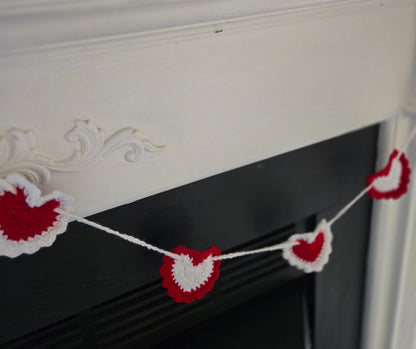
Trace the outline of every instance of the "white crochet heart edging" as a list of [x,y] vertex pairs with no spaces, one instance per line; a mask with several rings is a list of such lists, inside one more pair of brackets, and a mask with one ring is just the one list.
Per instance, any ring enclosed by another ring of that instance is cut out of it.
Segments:
[[[15,241],[6,238],[0,224],[0,255],[14,258],[24,253],[28,254],[32,254],[36,252],[41,248],[51,246],[56,239],[56,236],[66,231],[68,221],[68,217],[59,213],[53,225],[40,234],[33,237],[29,237],[27,240]],[[72,213],[72,206],[73,198],[58,191],[55,191],[45,196],[41,196],[41,192],[33,183],[29,182],[26,178],[19,174],[10,174],[5,179],[0,181],[0,196],[4,195],[4,192],[9,192],[16,193],[15,188],[19,187],[23,190],[26,196],[26,202],[31,207],[38,207],[51,200],[57,200],[59,204],[58,208]]]
[[380,192],[388,192],[397,189],[400,185],[401,177],[403,170],[403,164],[396,158],[392,160],[392,165],[388,174],[388,175],[377,177],[372,183],[373,187]]
[[178,258],[176,258],[174,263],[172,267],[172,275],[173,279],[178,286],[185,292],[190,292],[195,290],[205,284],[212,274],[214,270],[214,262],[211,256],[207,257],[204,261],[196,265],[193,264],[192,258],[188,255],[183,254]]
[[300,239],[309,242],[313,242],[319,233],[322,232],[324,235],[324,242],[320,253],[314,262],[309,262],[301,259],[294,254],[292,250],[293,246],[283,247],[283,256],[289,263],[291,265],[308,273],[315,272],[319,272],[323,270],[324,265],[328,262],[330,253],[332,252],[332,242],[333,236],[329,225],[324,218],[316,227],[314,232],[301,234],[295,234],[291,236],[288,240],[290,242],[294,242]]

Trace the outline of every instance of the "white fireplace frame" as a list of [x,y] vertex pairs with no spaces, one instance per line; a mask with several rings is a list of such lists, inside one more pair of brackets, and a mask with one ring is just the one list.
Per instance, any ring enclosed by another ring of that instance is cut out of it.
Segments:
[[[8,154],[26,154],[25,150],[41,153],[46,175],[42,188],[45,193],[56,188],[75,197],[76,213],[85,216],[140,199],[175,187],[393,118],[405,108],[412,108],[416,34],[416,0],[258,0],[193,0],[173,1],[81,0],[6,0],[0,2],[0,134],[6,135],[12,128],[33,131],[11,143],[4,137],[0,139],[0,150]],[[416,188],[413,184],[406,198],[396,203],[375,202],[370,254],[363,339],[363,349],[416,348],[415,330],[416,320],[416,277],[411,268],[416,262],[416,255],[410,252],[416,247],[414,214]],[[406,135],[411,118],[408,114],[382,126],[378,164],[382,167],[393,145],[399,145]],[[73,149],[63,137],[74,124],[75,119],[90,119],[92,126],[86,141],[79,142],[81,153],[92,155],[83,163],[69,162],[55,166],[57,159],[67,159]],[[117,139],[119,146],[141,146],[143,139],[166,147],[137,162],[124,160],[116,146],[108,155],[103,144],[106,139]],[[20,171],[39,170],[30,157]],[[125,132],[126,128],[143,130],[143,137],[135,138]],[[416,162],[416,145],[409,152],[412,163]]]
[[[416,262],[416,255],[413,251],[416,247],[416,200],[416,186],[413,179],[410,185],[408,193],[399,201],[375,201],[373,207],[372,228],[368,266],[363,329],[363,348],[368,349],[416,348],[416,276],[414,269]],[[416,127],[416,112],[409,111],[400,117],[383,124],[381,130],[379,144],[378,167],[381,168],[388,158],[392,148],[399,148],[407,137],[411,128]],[[416,144],[412,143],[407,151],[412,168],[412,173],[416,172]]]

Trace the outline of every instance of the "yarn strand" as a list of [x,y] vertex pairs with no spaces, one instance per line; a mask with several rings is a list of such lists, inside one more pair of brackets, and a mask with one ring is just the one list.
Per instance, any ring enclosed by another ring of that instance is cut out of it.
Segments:
[[372,185],[369,185],[363,190],[353,199],[338,212],[328,223],[329,227],[330,226],[336,221],[343,216],[346,212],[350,210],[353,205],[371,189]]
[[[112,235],[116,236],[134,244],[144,247],[148,249],[162,254],[170,257],[176,259],[180,257],[180,255],[171,252],[157,247],[135,237],[125,234],[123,234],[110,228],[97,223],[78,216],[68,212],[60,209],[56,209],[55,211],[61,214],[63,214],[71,218],[80,223],[88,225]],[[214,260],[219,260],[232,259],[248,255],[261,253],[284,249],[284,248],[293,246],[297,244],[296,240],[291,242],[287,241],[282,243],[254,250],[244,251],[220,255],[212,258]]]
[[287,241],[280,244],[270,246],[254,250],[244,251],[226,254],[221,254],[223,255],[213,257],[212,260],[219,260],[232,259],[248,255],[261,253],[268,252],[269,252],[282,249],[296,245],[299,242],[295,241]]
[[398,159],[406,150],[412,141],[416,136],[416,127],[414,127],[408,138],[402,147],[399,151],[399,152],[396,158]]
[[139,245],[148,249],[165,255],[175,259],[179,257],[179,255],[163,249],[157,247],[147,243],[144,241],[129,235],[123,234],[110,228],[88,220],[84,218],[80,217],[66,211],[59,209],[54,210],[61,214],[63,214],[79,222],[93,227],[100,230],[118,237],[134,244]]

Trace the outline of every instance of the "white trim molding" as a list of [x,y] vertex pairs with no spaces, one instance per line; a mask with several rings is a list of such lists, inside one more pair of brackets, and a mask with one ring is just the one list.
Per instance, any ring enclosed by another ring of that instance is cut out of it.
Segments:
[[7,59],[42,53],[76,56],[100,52],[107,52],[139,45],[144,47],[165,45],[172,42],[208,38],[212,39],[230,33],[240,33],[296,23],[301,28],[300,22],[319,19],[329,20],[338,16],[357,15],[358,11],[368,15],[414,7],[414,0],[259,0],[254,3],[249,0],[196,0],[173,1],[153,0],[136,2],[125,0],[92,0],[78,1],[64,0],[60,1],[48,0],[33,1],[29,0],[9,0],[0,2],[0,59]]
[[190,33],[198,35],[212,35],[238,27],[245,27],[249,24],[273,20],[288,17],[289,20],[310,15],[329,14],[335,10],[364,8],[370,6],[376,7],[390,1],[360,0],[259,0],[254,3],[249,0],[188,0],[176,1],[154,0],[131,1],[125,0],[86,0],[82,1],[60,0],[8,0],[0,2],[0,18],[2,30],[0,34],[0,56],[4,54],[8,55],[38,48],[45,48],[77,45],[81,42],[88,43],[106,42],[123,39],[129,40],[163,38],[177,36],[185,37]]
[[[377,349],[416,348],[416,276],[414,269],[416,262],[416,217],[414,213],[416,209],[416,187],[413,174],[416,173],[416,145],[412,143],[406,152],[412,167],[413,179],[410,184],[409,191],[401,200],[382,200],[374,202],[368,266],[365,308],[363,327],[363,349]],[[416,112],[413,116],[405,113],[400,117],[384,124],[381,130],[379,144],[378,168],[382,167],[386,162],[393,148],[400,147],[409,134],[410,130],[416,125]]]

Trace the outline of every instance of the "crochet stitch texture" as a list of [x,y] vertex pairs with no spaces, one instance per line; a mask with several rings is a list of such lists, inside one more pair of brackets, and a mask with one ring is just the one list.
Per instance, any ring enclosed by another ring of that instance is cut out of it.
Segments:
[[389,161],[386,167],[367,178],[367,184],[372,186],[368,192],[371,197],[377,199],[398,199],[407,192],[410,179],[411,170],[409,166],[409,162],[405,154],[401,153],[399,159],[395,159],[399,154],[398,150],[394,150],[390,156]]
[[162,285],[167,289],[168,295],[172,297],[177,303],[182,302],[189,303],[197,299],[200,299],[213,288],[215,282],[219,276],[219,269],[221,262],[220,260],[212,260],[212,256],[219,256],[222,252],[214,246],[205,251],[201,252],[181,246],[177,246],[172,252],[181,256],[175,259],[165,255],[163,259],[163,264],[160,269],[160,273],[163,279]]
[[328,262],[330,253],[332,252],[332,233],[329,224],[324,220],[322,220],[313,233],[295,234],[290,237],[288,241],[295,241],[299,244],[283,248],[283,257],[288,260],[289,264],[308,273],[321,271],[326,263]]
[[62,215],[55,211],[58,208],[71,211],[72,198],[57,191],[45,196],[41,196],[40,191],[36,186],[28,181],[23,176],[16,174],[6,176],[6,183],[0,181],[0,254],[5,256],[14,258],[24,253],[31,254],[37,251],[42,247],[52,245],[55,240],[57,235],[62,233],[66,230],[68,219],[66,215]]

